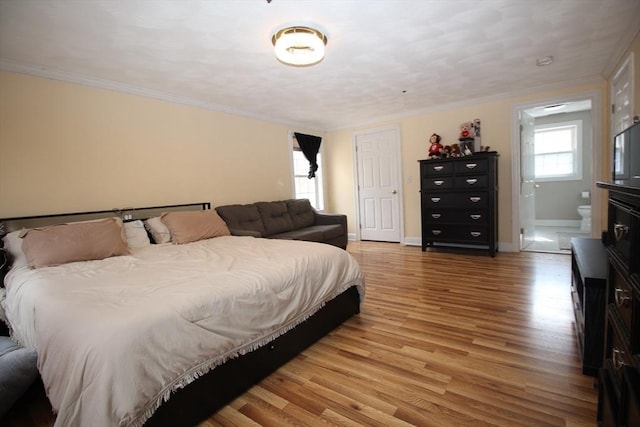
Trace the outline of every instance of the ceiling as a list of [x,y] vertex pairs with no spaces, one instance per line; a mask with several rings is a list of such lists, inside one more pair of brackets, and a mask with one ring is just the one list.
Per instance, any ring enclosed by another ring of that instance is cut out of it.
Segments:
[[[334,130],[403,117],[461,104],[598,81],[607,77],[640,28],[640,0],[321,0],[185,0],[181,1],[143,0],[0,0],[0,69],[31,74],[173,101],[323,131]],[[270,39],[274,31],[290,24],[307,24],[323,31],[328,37],[325,60],[315,66],[299,68],[283,65],[275,59]],[[545,67],[536,67],[536,58],[552,55],[555,62]]]

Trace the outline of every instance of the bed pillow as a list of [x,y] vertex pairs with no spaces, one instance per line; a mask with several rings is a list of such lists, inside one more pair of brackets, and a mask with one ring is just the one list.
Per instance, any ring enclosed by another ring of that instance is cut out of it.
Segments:
[[8,233],[3,239],[4,245],[5,250],[11,255],[11,268],[16,268],[26,266],[28,265],[26,256],[22,248],[23,241],[20,235],[26,230],[19,230]]
[[171,236],[171,242],[179,244],[187,243],[210,238],[230,235],[230,232],[226,224],[215,210],[205,210],[201,211],[192,211],[170,212],[161,215],[162,222],[166,225],[170,232]]
[[27,390],[37,377],[37,354],[35,349],[30,349],[22,348],[15,343],[8,337],[0,336],[0,420],[6,414],[15,401]]
[[159,244],[168,243],[171,241],[171,237],[170,232],[166,225],[161,221],[160,217],[153,217],[144,221],[145,226],[151,235],[154,243]]
[[58,265],[78,261],[98,260],[110,257],[130,254],[123,236],[122,221],[118,218],[114,217],[101,220],[71,223],[27,230],[23,235],[23,243],[22,247],[27,259],[28,265],[35,268]]
[[145,227],[141,220],[134,220],[136,221],[124,222],[124,229],[126,240],[127,246],[132,249],[136,249],[145,247],[149,245],[150,241]]

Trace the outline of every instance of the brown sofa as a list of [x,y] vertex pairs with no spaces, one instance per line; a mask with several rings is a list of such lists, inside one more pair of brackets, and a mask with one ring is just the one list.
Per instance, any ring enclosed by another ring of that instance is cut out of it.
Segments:
[[346,215],[338,214],[326,214],[317,212],[307,199],[290,199],[281,201],[257,202],[252,204],[219,206],[215,208],[217,212],[227,224],[232,235],[239,235],[281,239],[302,240],[326,243],[345,249],[347,245],[347,220]]

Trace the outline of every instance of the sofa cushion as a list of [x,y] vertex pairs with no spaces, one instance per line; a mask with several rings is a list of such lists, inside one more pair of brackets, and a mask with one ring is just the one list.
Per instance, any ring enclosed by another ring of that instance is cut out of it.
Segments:
[[37,377],[38,373],[37,366],[37,355],[35,350],[23,348],[18,345],[8,337],[2,336],[0,339],[0,420],[4,416],[13,404],[30,386]]
[[331,225],[316,225],[306,228],[305,230],[321,233],[323,240],[331,240],[338,237],[344,235],[344,231],[342,226],[338,224]]
[[265,236],[268,236],[293,230],[294,226],[291,218],[288,212],[286,203],[283,201],[278,201],[276,202],[261,202],[255,203],[261,215],[265,230]]
[[313,209],[308,199],[291,199],[286,201],[287,209],[292,221],[294,230],[306,227],[313,226],[315,222],[315,217]]
[[229,228],[230,229],[246,230],[258,232],[261,236],[265,234],[265,227],[262,220],[260,212],[255,204],[246,204],[244,205],[237,204],[233,205],[219,206],[215,208],[215,209],[219,215],[226,223]]
[[302,229],[298,229],[272,235],[268,236],[271,238],[278,239],[297,240],[301,240],[315,242],[322,242],[324,241],[322,232],[320,230],[316,230],[309,228],[304,228]]

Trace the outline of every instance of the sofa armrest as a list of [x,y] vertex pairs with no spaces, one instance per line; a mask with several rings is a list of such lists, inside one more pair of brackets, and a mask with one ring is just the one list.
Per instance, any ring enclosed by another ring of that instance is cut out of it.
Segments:
[[232,236],[250,236],[258,238],[263,237],[261,232],[250,230],[230,229],[229,230]]
[[339,224],[344,226],[345,234],[347,231],[347,216],[344,214],[330,214],[324,213],[314,212],[315,222],[316,225],[324,225]]

